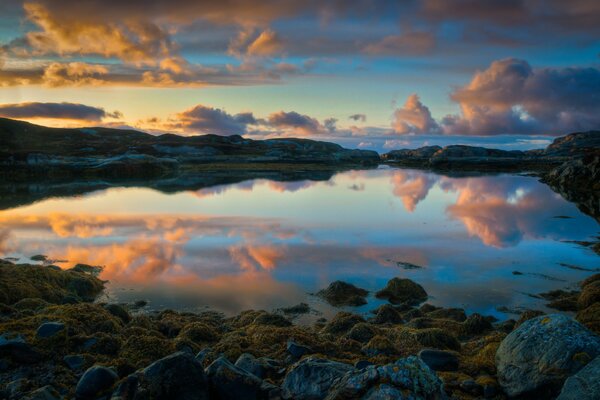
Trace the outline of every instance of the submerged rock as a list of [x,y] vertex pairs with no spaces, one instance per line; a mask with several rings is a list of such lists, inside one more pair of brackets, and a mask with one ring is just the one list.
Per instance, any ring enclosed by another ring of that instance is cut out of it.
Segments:
[[79,400],[92,400],[97,398],[104,394],[107,394],[118,380],[117,374],[111,369],[101,366],[93,366],[86,371],[78,382],[75,392],[75,397]]
[[595,400],[600,399],[600,355],[592,361],[577,373],[566,380],[560,393],[557,400]]
[[286,376],[282,385],[282,394],[285,399],[312,400],[317,400],[324,399],[327,395],[335,380],[340,378],[350,371],[354,369],[351,365],[314,357],[310,357],[304,359],[293,365],[291,369]]
[[426,300],[428,296],[423,287],[409,279],[393,278],[387,284],[385,288],[376,293],[376,297],[386,299],[393,304],[405,304],[416,305]]
[[565,380],[570,376],[576,373],[600,353],[600,338],[580,324],[567,316],[557,314],[535,317],[525,322],[502,341],[498,349],[495,358],[499,382],[508,396],[516,396],[525,394],[540,393],[547,395],[556,395]]
[[368,294],[367,290],[363,289],[342,281],[335,281],[326,288],[318,292],[317,296],[321,297],[327,301],[330,304],[336,307],[343,306],[359,306],[367,303],[365,298]]

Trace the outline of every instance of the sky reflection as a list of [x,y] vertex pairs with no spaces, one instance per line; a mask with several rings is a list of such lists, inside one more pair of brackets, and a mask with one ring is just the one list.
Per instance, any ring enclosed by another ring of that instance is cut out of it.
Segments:
[[[50,199],[26,206],[0,212],[0,251],[3,256],[28,257],[42,252],[54,259],[66,259],[63,268],[79,262],[105,266],[101,277],[110,281],[108,296],[115,301],[149,300],[152,307],[190,309],[209,307],[232,313],[249,308],[276,308],[306,301],[327,314],[334,311],[309,295],[339,278],[374,291],[394,276],[407,276],[425,286],[433,303],[499,315],[495,307],[542,306],[526,294],[569,286],[584,278],[587,273],[560,267],[559,262],[590,268],[597,267],[597,256],[588,250],[562,240],[585,240],[598,233],[598,223],[534,178],[511,175],[452,178],[415,170],[382,169],[339,173],[329,181],[280,182],[257,180],[168,195],[148,189],[134,188],[106,190],[79,197]],[[408,262],[424,267],[410,271],[400,268],[397,262]],[[378,303],[373,299],[358,311],[371,309]],[[548,275],[558,280],[550,280],[527,272]],[[526,274],[518,276],[511,274],[515,269]]]

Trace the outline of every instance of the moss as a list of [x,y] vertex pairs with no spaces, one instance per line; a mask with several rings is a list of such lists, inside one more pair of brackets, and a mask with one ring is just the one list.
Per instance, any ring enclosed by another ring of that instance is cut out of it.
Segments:
[[281,327],[291,326],[293,324],[283,316],[278,314],[264,313],[255,318],[253,323],[259,325],[267,325]]
[[427,317],[437,319],[446,319],[453,320],[457,322],[461,322],[466,321],[467,317],[463,309],[457,308],[442,308],[430,312],[426,314]]
[[583,288],[578,300],[578,305],[577,303],[579,309],[584,309],[591,306],[595,303],[600,302],[600,280],[594,280],[587,283]]
[[178,339],[186,339],[198,344],[217,341],[219,336],[218,332],[212,327],[202,322],[195,322],[187,325],[181,330],[178,336]]
[[118,304],[108,304],[104,306],[105,309],[114,316],[118,318],[125,324],[127,324],[131,319],[131,317],[128,311],[122,306]]
[[334,317],[323,329],[323,332],[328,334],[335,335],[341,335],[346,333],[355,325],[362,322],[365,322],[364,318],[359,315],[354,314],[346,312],[338,312]]
[[600,281],[600,273],[597,273],[587,278],[580,283],[580,287],[583,289],[584,288],[588,285],[594,282]]
[[581,323],[591,330],[600,335],[600,302],[597,302],[588,307],[584,309],[579,311],[576,315],[576,319]]
[[24,264],[18,265],[1,264],[0,269],[0,302],[10,305],[15,303],[24,298],[35,298],[58,304],[62,303],[65,298],[74,296],[85,301],[92,301],[103,289],[103,282],[96,278],[79,272],[67,271],[59,271],[41,266]]
[[25,298],[12,305],[16,310],[23,311],[37,311],[43,309],[51,303],[46,302],[46,301],[39,298]]
[[342,281],[335,281],[326,288],[318,292],[317,296],[321,297],[327,301],[330,304],[336,307],[345,306],[358,306],[366,304],[366,300],[365,298],[368,294],[367,290],[363,289]]
[[463,324],[449,319],[435,319],[424,317],[413,319],[406,324],[406,326],[416,329],[429,329],[436,328],[442,330],[451,334],[457,336],[461,335],[463,328]]
[[546,314],[544,312],[537,310],[527,310],[522,313],[521,314],[514,327],[515,329],[517,328],[526,321],[533,318]]
[[118,336],[100,332],[95,334],[92,336],[79,339],[84,339],[82,346],[80,347],[84,352],[110,356],[114,356],[118,354],[122,346],[122,340]]
[[398,324],[403,322],[403,318],[399,311],[393,306],[389,304],[384,304],[377,308],[376,310],[372,311],[375,315],[371,322],[377,324]]
[[174,352],[175,348],[173,342],[154,335],[147,335],[145,336],[133,336],[127,339],[123,344],[119,353],[120,357],[124,358],[137,368],[143,367]]
[[397,347],[388,337],[381,335],[377,335],[372,338],[366,345],[362,347],[361,351],[366,355],[370,357],[378,355],[384,355],[388,356],[400,354]]
[[481,334],[494,328],[493,327],[489,320],[478,313],[474,313],[467,318],[463,323],[461,329],[462,333],[466,335],[476,335]]
[[506,335],[502,333],[494,332],[480,339],[470,341],[463,343],[460,360],[460,370],[473,376],[479,375],[483,373],[486,374],[495,375],[496,371],[495,360],[495,355],[500,344]]
[[350,339],[363,343],[370,341],[378,332],[376,328],[371,325],[367,323],[362,322],[353,326],[346,336]]
[[428,296],[422,286],[414,282],[409,279],[393,278],[387,284],[385,288],[376,293],[376,297],[386,299],[393,304],[418,304],[426,300]]
[[417,341],[423,346],[438,349],[442,349],[459,350],[461,346],[456,338],[445,331],[441,329],[437,328],[430,328],[417,331],[416,334]]

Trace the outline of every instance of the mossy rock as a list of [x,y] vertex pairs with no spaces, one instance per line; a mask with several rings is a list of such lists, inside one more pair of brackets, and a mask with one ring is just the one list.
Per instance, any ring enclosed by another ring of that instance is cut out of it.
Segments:
[[205,323],[201,322],[194,322],[185,326],[180,332],[177,338],[180,339],[186,339],[198,344],[217,341],[219,337],[219,333],[211,326]]
[[515,330],[517,328],[526,321],[545,314],[543,311],[537,310],[526,310],[520,314],[519,318],[516,323],[514,327]]
[[36,311],[41,310],[49,306],[51,304],[46,301],[42,299],[38,298],[27,298],[20,300],[12,306],[17,310],[22,311]]
[[103,307],[114,316],[118,318],[125,324],[129,323],[131,319],[131,317],[129,313],[122,305],[116,304],[107,304]]
[[403,322],[403,317],[399,311],[393,306],[389,304],[384,304],[372,311],[375,315],[371,320],[372,323],[377,324],[399,324]]
[[281,315],[277,314],[267,313],[263,313],[255,318],[252,324],[261,325],[266,325],[280,327],[285,327],[293,325],[288,319]]
[[127,360],[137,368],[143,367],[174,352],[175,348],[173,342],[154,335],[147,335],[145,336],[134,336],[127,338],[123,344],[119,353],[119,356]]
[[364,318],[359,315],[346,312],[338,312],[332,319],[323,329],[323,333],[325,333],[337,336],[342,335],[346,333],[354,326],[359,323],[365,322]]
[[361,349],[362,353],[370,357],[381,355],[389,356],[398,355],[399,351],[397,347],[391,339],[385,336],[381,335],[376,335],[365,345]]
[[334,281],[327,288],[322,290],[317,293],[318,296],[326,300],[330,304],[336,307],[347,306],[358,306],[366,304],[367,302],[365,298],[368,294],[368,291],[351,284],[341,281]]
[[437,328],[426,329],[420,330],[415,333],[417,341],[425,347],[444,350],[452,350],[459,351],[461,346],[460,343],[456,338],[445,331],[441,329]]
[[576,319],[581,323],[591,330],[600,335],[600,302],[597,302],[584,309],[579,311],[576,315]]
[[577,305],[579,309],[585,309],[589,307],[595,303],[600,302],[600,280],[594,279],[587,283],[582,287],[582,291],[579,297]]
[[405,304],[416,305],[426,300],[428,296],[423,287],[409,279],[393,278],[387,284],[385,288],[376,293],[377,298],[387,299],[391,304]]
[[368,323],[361,322],[353,326],[347,334],[346,337],[361,343],[365,343],[371,340],[375,336],[377,335],[378,331],[375,327]]
[[485,317],[477,313],[472,313],[462,324],[462,333],[469,335],[478,335],[490,330],[493,329],[491,322]]
[[426,317],[437,319],[446,319],[453,320],[457,322],[464,322],[467,318],[467,317],[463,309],[457,308],[442,308],[426,313]]

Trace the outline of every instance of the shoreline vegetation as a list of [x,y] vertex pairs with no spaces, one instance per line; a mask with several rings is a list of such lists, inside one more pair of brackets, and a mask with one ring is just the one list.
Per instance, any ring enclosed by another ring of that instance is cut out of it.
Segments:
[[[408,279],[394,278],[374,295],[389,301],[365,316],[342,310],[329,320],[321,319],[310,325],[295,325],[294,318],[311,310],[306,304],[273,311],[251,310],[229,317],[214,311],[199,312],[151,311],[142,300],[131,304],[113,304],[94,301],[101,294],[105,283],[97,277],[100,268],[81,264],[65,271],[53,265],[16,264],[2,259],[0,269],[0,398],[15,399],[389,399],[402,395],[417,399],[459,399],[523,397],[571,399],[574,391],[580,400],[597,397],[600,347],[600,274],[590,275],[575,292],[559,290],[541,294],[551,308],[571,312],[571,316],[529,310],[522,312],[517,320],[498,321],[493,317],[476,314],[466,315],[463,309],[438,307],[428,304],[424,287]],[[362,305],[368,291],[338,280],[316,294],[334,306]],[[582,393],[576,392],[583,383],[591,385]]]

